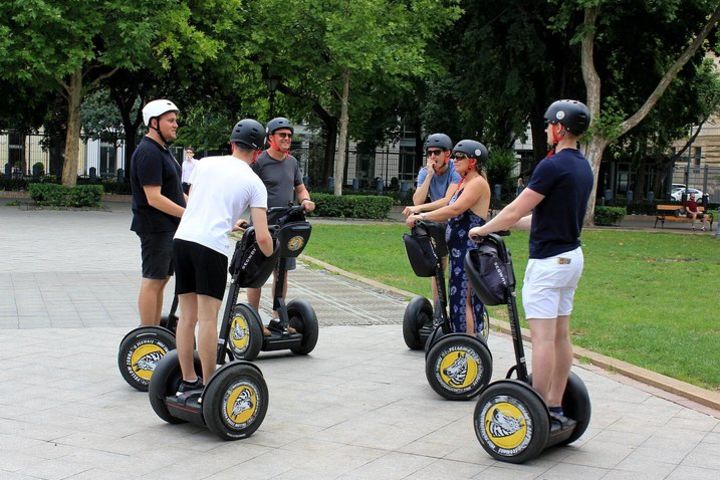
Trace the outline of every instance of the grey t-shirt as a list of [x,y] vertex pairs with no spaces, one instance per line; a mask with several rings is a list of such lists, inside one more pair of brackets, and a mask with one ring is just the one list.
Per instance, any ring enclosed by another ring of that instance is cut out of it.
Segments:
[[268,208],[275,207],[286,207],[294,200],[295,194],[295,187],[303,183],[302,178],[297,159],[291,155],[288,154],[284,160],[279,161],[272,158],[267,151],[263,151],[258,157],[256,162],[252,166],[253,169],[263,182],[267,190],[268,196]]

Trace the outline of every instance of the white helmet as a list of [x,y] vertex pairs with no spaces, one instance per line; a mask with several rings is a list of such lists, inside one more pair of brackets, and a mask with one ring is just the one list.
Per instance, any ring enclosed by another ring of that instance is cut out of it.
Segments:
[[179,112],[178,107],[171,101],[164,99],[152,100],[144,106],[142,110],[143,116],[144,124],[149,127],[149,123],[151,119],[162,115],[169,112]]

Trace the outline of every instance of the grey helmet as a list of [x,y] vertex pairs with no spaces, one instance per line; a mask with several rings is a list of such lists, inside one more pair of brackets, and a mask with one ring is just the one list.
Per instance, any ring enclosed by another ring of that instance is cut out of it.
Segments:
[[581,102],[576,100],[563,99],[554,102],[549,106],[544,115],[545,121],[551,124],[555,124],[560,123],[572,134],[577,136],[585,132],[588,128],[591,121],[591,115],[587,106]]
[[261,123],[256,120],[247,118],[249,119],[241,119],[234,127],[230,136],[230,142],[239,144],[253,150],[259,150],[263,148],[265,137],[265,131]]
[[449,136],[443,133],[435,133],[428,136],[425,142],[425,151],[432,147],[440,148],[443,150],[451,150],[453,145],[451,140]]
[[287,118],[283,117],[276,117],[271,120],[267,123],[267,127],[266,132],[269,135],[280,129],[289,129],[294,134],[294,127]]
[[481,166],[486,165],[489,157],[488,149],[480,142],[470,139],[465,139],[460,141],[453,147],[452,152],[453,154],[457,152],[463,153],[469,157],[477,159],[477,168],[479,169]]

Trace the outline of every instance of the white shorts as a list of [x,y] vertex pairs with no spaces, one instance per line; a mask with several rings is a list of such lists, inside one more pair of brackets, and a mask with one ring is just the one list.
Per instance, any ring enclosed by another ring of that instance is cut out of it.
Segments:
[[525,273],[522,291],[522,298],[526,319],[553,319],[559,316],[570,315],[572,311],[574,295],[583,270],[584,260],[582,249],[579,247],[575,249],[555,256],[542,259],[529,259]]

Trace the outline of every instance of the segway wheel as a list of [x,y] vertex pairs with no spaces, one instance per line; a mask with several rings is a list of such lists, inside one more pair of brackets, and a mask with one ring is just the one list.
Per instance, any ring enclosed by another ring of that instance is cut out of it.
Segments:
[[[175,394],[182,380],[182,373],[180,367],[177,351],[173,350],[163,357],[163,359],[158,363],[149,385],[149,397],[150,403],[155,413],[163,420],[169,423],[174,424],[184,423],[186,422],[171,415],[167,407],[165,400],[167,396]],[[194,366],[197,374],[201,375],[202,369],[198,353],[194,352]]]
[[427,298],[418,295],[412,298],[405,310],[403,321],[403,335],[406,345],[413,350],[420,350],[424,348],[426,339],[422,337],[421,332],[422,328],[431,329],[433,322],[433,308],[430,302]]
[[174,333],[162,327],[144,326],[133,329],[123,339],[119,347],[118,358],[118,365],[121,375],[129,385],[140,391],[147,391],[151,378],[158,363],[168,352],[176,348]]
[[523,463],[538,456],[546,446],[549,436],[549,414],[545,405],[539,395],[526,384],[516,380],[501,380],[490,385],[480,394],[474,413],[474,427],[477,438],[484,449],[490,456],[498,460],[510,463]]
[[461,333],[447,334],[436,342],[427,354],[426,363],[426,376],[431,387],[440,395],[449,400],[467,400],[477,395],[489,383],[492,373],[492,356],[484,341],[473,336]]
[[215,374],[205,390],[203,397],[203,417],[207,426],[213,433],[226,440],[235,440],[248,437],[254,433],[261,424],[267,412],[269,395],[267,386],[260,370],[254,365],[241,361],[228,364]]
[[317,343],[319,334],[319,327],[316,315],[314,310],[309,302],[305,300],[292,300],[287,305],[288,315],[290,326],[303,336],[300,345],[292,347],[291,351],[296,354],[306,355],[314,349]]
[[582,381],[579,376],[571,372],[568,381],[563,397],[562,404],[565,415],[570,418],[576,421],[577,425],[568,439],[558,444],[561,445],[566,445],[571,443],[578,439],[585,431],[590,423],[591,413],[591,405],[588,391],[585,385]]
[[261,327],[261,319],[255,310],[247,304],[236,304],[233,310],[227,347],[234,359],[254,360],[258,355],[261,349],[263,340],[263,335]]

